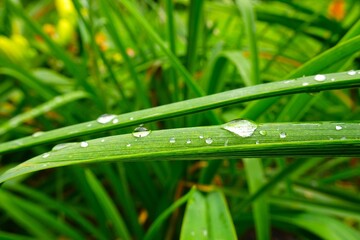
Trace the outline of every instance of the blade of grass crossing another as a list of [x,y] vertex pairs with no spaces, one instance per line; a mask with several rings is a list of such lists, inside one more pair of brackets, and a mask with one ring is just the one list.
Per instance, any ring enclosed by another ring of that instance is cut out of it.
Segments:
[[98,201],[109,220],[114,228],[114,229],[116,236],[122,238],[120,239],[130,240],[131,238],[125,223],[113,202],[110,197],[95,176],[90,170],[86,170],[85,174],[88,182]]
[[[255,226],[256,234],[258,240],[270,240],[270,225],[269,208],[266,195],[263,195],[252,202],[253,213],[255,222]],[[250,158],[243,159],[246,177],[250,193],[252,194],[257,192],[265,183],[265,179],[263,171],[263,167],[261,159],[255,158],[250,159]]]

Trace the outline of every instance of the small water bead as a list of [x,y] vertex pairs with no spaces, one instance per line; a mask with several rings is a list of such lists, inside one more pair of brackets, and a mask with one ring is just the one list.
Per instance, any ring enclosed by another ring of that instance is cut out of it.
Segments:
[[130,117],[129,120],[131,120],[131,121],[135,119],[132,117]]
[[282,137],[282,139],[287,137],[287,134],[285,132],[281,132],[279,135],[281,139]]
[[256,144],[260,144],[259,139],[258,141],[257,139]]
[[342,130],[342,127],[338,125],[334,128],[337,130]]
[[151,132],[151,130],[149,130],[142,125],[138,126],[140,127],[135,128],[132,134],[134,137],[138,138],[147,137]]
[[260,135],[265,136],[267,135],[267,131],[265,130],[261,130],[259,131]]
[[335,81],[335,78],[331,78],[331,81]]
[[202,139],[205,137],[201,135],[200,134],[199,138]]
[[347,138],[346,137],[343,137],[339,140],[346,140]]
[[34,133],[33,132],[32,137],[36,137],[35,138],[40,136],[44,134],[44,132],[43,131],[39,131]]
[[105,142],[105,139],[101,139],[100,142],[103,142],[101,143]]
[[208,144],[212,144],[213,143],[213,139],[212,138],[208,138],[204,141]]
[[317,74],[316,76],[315,74],[314,80],[319,81],[325,81],[326,80],[326,76],[321,74]]
[[306,82],[305,82],[301,85],[306,86],[310,84]]
[[351,70],[347,72],[347,74],[352,76],[356,74],[356,71],[355,70]]
[[187,144],[191,144],[192,143],[191,139],[188,139],[186,142]]
[[112,123],[115,124],[119,122],[120,121],[116,118],[114,119],[113,119]]
[[257,124],[252,121],[247,120],[243,119],[237,119],[223,125],[222,128],[235,134],[239,136],[244,138],[252,136],[257,127]]
[[130,143],[125,146],[130,147],[131,147],[131,144]]
[[55,145],[52,149],[52,151],[58,151],[62,149],[67,148],[71,146],[73,146],[77,143],[63,143]]
[[172,144],[176,142],[175,138],[173,137],[172,136],[169,140],[170,143]]
[[86,127],[91,127],[93,125],[90,123],[86,125],[88,126]]
[[42,158],[48,158],[50,155],[50,153],[44,153],[42,156]]
[[88,145],[88,142],[84,141],[80,143],[80,147],[84,148],[88,147],[89,143]]
[[104,114],[100,116],[99,116],[96,121],[101,124],[104,124],[108,123],[113,120],[116,116],[117,115],[109,114]]

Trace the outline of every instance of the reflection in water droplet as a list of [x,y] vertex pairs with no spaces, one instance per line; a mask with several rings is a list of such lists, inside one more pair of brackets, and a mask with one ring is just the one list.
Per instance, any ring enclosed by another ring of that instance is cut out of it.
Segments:
[[326,80],[326,76],[321,74],[317,74],[316,76],[315,74],[314,80],[319,81],[325,81]]
[[189,139],[185,142],[188,144],[192,144],[190,143],[192,142],[191,139]]
[[43,131],[39,131],[34,133],[33,132],[32,137],[38,137],[44,134],[44,132]]
[[46,158],[50,156],[50,153],[44,153],[42,156],[42,158]]
[[143,127],[143,125],[138,126],[140,127],[135,128],[132,134],[134,137],[138,138],[147,137],[151,132],[151,130],[146,129],[148,128]]
[[116,116],[117,115],[109,114],[104,114],[100,116],[99,116],[96,121],[101,124],[104,124],[108,123],[113,120]]
[[347,74],[352,76],[356,74],[356,71],[355,70],[351,70],[347,72]]
[[259,131],[260,135],[265,136],[267,135],[267,131],[265,130],[261,130]]
[[212,144],[213,142],[212,138],[208,138],[204,141],[208,144]]
[[234,120],[230,122],[223,125],[222,124],[222,128],[236,134],[237,135],[241,137],[248,137],[252,136],[257,127],[257,124],[252,121],[247,120],[243,119],[237,119],[239,120]]
[[84,148],[88,147],[89,144],[85,141],[84,141],[80,143],[80,146]]
[[115,124],[119,122],[120,121],[116,118],[114,119],[113,119],[112,123]]
[[72,146],[73,146],[77,143],[63,143],[55,145],[52,149],[52,151],[58,151],[65,148]]
[[336,128],[336,130],[342,130],[342,127],[338,125],[334,128]]
[[280,138],[286,138],[287,136],[285,132],[282,132],[279,134]]
[[173,144],[174,143],[176,142],[175,138],[173,137],[172,136],[169,140],[169,142]]

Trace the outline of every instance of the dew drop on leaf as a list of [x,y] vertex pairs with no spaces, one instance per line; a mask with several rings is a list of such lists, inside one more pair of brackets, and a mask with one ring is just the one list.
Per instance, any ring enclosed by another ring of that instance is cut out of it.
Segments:
[[259,131],[260,135],[265,136],[267,135],[267,131],[265,130],[261,130]]
[[84,141],[80,143],[80,146],[84,148],[88,147],[89,143],[88,145],[88,142]]
[[336,130],[342,130],[342,127],[338,125],[334,128],[336,128]]
[[191,139],[189,139],[185,142],[188,144],[192,144],[190,143],[192,142]]
[[55,145],[52,149],[52,151],[58,151],[62,149],[64,149],[68,147],[72,146],[77,143],[62,143],[60,144]]
[[109,114],[104,114],[100,116],[99,116],[96,121],[101,124],[104,124],[108,123],[113,120],[116,116],[117,115]]
[[151,132],[151,130],[149,130],[142,125],[138,126],[140,127],[135,128],[132,134],[134,137],[138,138],[147,137]]
[[173,137],[172,136],[169,140],[169,142],[173,144],[174,143],[176,142],[175,138]]
[[44,153],[42,156],[42,158],[48,158],[50,155],[50,153]]
[[316,76],[315,74],[314,80],[319,81],[325,81],[326,80],[326,76],[321,74],[317,74]]
[[239,136],[244,138],[252,136],[257,127],[257,124],[254,122],[249,120],[241,119],[237,119],[223,125],[222,124],[222,128],[235,134]]
[[347,72],[347,74],[352,76],[356,74],[356,71],[355,70],[351,70]]
[[32,136],[33,137],[35,138],[40,136],[44,134],[44,132],[40,131],[33,133]]
[[131,144],[130,143],[125,146],[130,147],[131,147]]
[[208,138],[204,141],[208,144],[212,144],[213,143],[213,139],[212,138]]
[[288,135],[284,132],[282,132],[279,134],[280,138],[286,138],[287,136]]
[[112,123],[115,124],[119,122],[120,121],[116,118],[112,120]]
[[306,86],[310,84],[306,82],[305,82],[301,85]]

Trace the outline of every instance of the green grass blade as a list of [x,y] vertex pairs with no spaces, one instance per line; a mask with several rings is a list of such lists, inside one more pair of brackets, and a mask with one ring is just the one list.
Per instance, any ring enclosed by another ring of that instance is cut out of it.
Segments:
[[[306,156],[357,156],[360,152],[359,146],[360,138],[360,123],[318,122],[320,123],[275,123],[259,124],[254,134],[250,137],[243,138],[222,128],[225,125],[206,127],[200,127],[153,131],[148,137],[136,138],[131,134],[127,134],[96,139],[80,143],[71,143],[27,161],[9,170],[0,177],[0,183],[23,174],[49,168],[84,163],[98,163],[108,161],[135,161],[176,160],[214,159],[225,158],[257,157]],[[191,144],[186,143],[190,138]],[[175,142],[170,141],[173,137]]]
[[[327,80],[322,82],[315,81],[313,76],[292,80],[263,84],[229,91],[189,100],[157,107],[124,114],[117,116],[118,121],[114,123],[102,124],[92,121],[71,126],[47,132],[36,138],[30,136],[20,139],[0,144],[0,153],[8,152],[18,150],[43,143],[47,143],[60,140],[93,133],[144,123],[197,112],[225,106],[237,103],[270,97],[297,93],[306,92],[317,92],[325,90],[347,88],[360,86],[360,74],[349,75],[347,72],[342,73],[335,73],[326,75]],[[360,36],[358,39],[360,44]]]
[[206,197],[199,191],[194,191],[189,199],[186,207],[184,219],[183,218],[180,238],[181,240],[196,239],[208,239],[208,209],[206,201]]
[[17,127],[24,122],[28,120],[32,119],[45,113],[49,111],[59,107],[75,101],[80,99],[89,97],[89,95],[82,91],[74,91],[76,92],[72,92],[62,95],[58,96],[47,102],[36,107],[27,112],[18,115],[10,119],[6,122],[1,125],[0,126],[0,134],[3,134],[12,129]]
[[[235,228],[228,208],[225,198],[224,194],[220,191],[209,192],[206,197],[207,205],[209,232],[208,234],[202,233],[204,235],[209,235],[209,238],[204,239],[225,239],[229,240],[233,239],[237,239]],[[196,238],[199,239],[201,238]]]
[[[252,202],[253,213],[255,222],[256,236],[257,240],[265,240],[270,239],[270,226],[269,207],[267,201],[267,196],[263,194],[264,195],[257,199]],[[250,158],[243,159],[246,177],[250,193],[253,194],[257,192],[265,183],[265,179],[263,171],[263,167],[261,159]]]
[[[195,197],[193,196],[198,193],[197,192],[194,187],[186,194],[177,200],[170,206],[164,211],[160,214],[150,227],[146,234],[144,238],[144,240],[149,240],[154,239],[154,235],[155,235],[157,230],[160,229],[161,226],[164,222],[170,215],[172,213],[178,208],[182,205],[188,201],[193,201]],[[183,225],[185,224],[183,220]]]
[[253,9],[252,10],[251,1],[249,0],[236,0],[235,2],[237,7],[240,11],[241,12],[245,27],[246,34],[248,38],[248,42],[249,46],[251,63],[251,85],[255,85],[260,83],[260,76],[259,65],[257,45],[256,35],[255,30],[256,30],[255,23],[255,13]]
[[110,197],[90,170],[87,170],[85,174],[86,174],[86,178],[98,201],[113,226],[116,233],[117,237],[121,237],[122,239],[126,239],[130,240],[131,238],[124,221],[115,206]]

